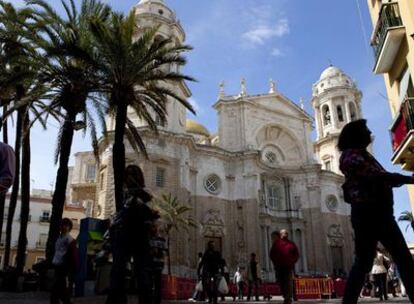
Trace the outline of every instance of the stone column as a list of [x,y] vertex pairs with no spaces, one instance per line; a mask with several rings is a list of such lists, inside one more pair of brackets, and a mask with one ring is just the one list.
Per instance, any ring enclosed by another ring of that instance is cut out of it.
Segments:
[[301,240],[300,238],[301,248],[302,250],[301,257],[303,260],[303,270],[306,274],[308,271],[308,265],[307,258],[306,245],[304,239],[304,234],[302,230],[301,231]]
[[269,256],[271,240],[270,237],[270,227],[268,226],[266,226],[266,253],[265,251],[266,257],[266,270],[269,272],[271,269],[271,264]]
[[336,108],[333,104],[332,100],[330,100],[329,103],[330,111],[331,121],[331,125],[336,129],[338,129],[338,119],[337,115]]
[[317,107],[315,110],[316,114],[315,117],[316,115],[317,131],[317,138],[320,139],[323,135],[322,126],[323,128],[322,120],[321,122],[322,117],[320,109],[320,107]]
[[351,119],[349,106],[349,102],[347,99],[344,104],[345,108],[345,113],[346,121],[347,123],[351,122]]

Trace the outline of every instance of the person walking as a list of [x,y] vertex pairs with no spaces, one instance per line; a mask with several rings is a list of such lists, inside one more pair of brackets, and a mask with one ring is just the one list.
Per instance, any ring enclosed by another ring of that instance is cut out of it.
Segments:
[[161,304],[161,289],[162,285],[161,284],[162,272],[164,268],[165,261],[165,257],[168,251],[167,243],[166,239],[159,235],[159,224],[156,220],[152,226],[152,230],[151,232],[152,236],[150,240],[150,244],[152,260],[152,267],[153,289],[153,304]]
[[60,230],[60,235],[55,244],[55,253],[52,261],[52,265],[54,269],[54,278],[53,285],[51,289],[50,300],[50,304],[57,304],[61,302],[64,304],[70,304],[71,302],[72,290],[75,277],[79,264],[78,252],[76,240],[70,235],[70,231],[72,230],[73,224],[71,220],[67,218],[63,218],[61,222]]
[[[204,294],[204,290],[202,291],[197,290],[197,285],[196,287],[193,294],[192,298],[190,299],[192,302],[199,301],[204,301],[205,299]],[[203,256],[203,254],[204,253],[200,252],[198,254],[198,260],[197,269],[200,269]],[[201,279],[201,277],[199,273],[198,278],[199,276],[199,282]],[[199,271],[202,272],[202,269]]]
[[377,253],[375,258],[371,272],[373,276],[374,280],[375,287],[378,289],[378,296],[381,301],[384,300],[388,300],[387,287],[387,268],[385,267],[385,263],[390,261],[389,260],[386,256],[381,253],[380,249],[377,249]]
[[377,244],[379,240],[387,250],[398,267],[402,280],[406,287],[410,300],[414,303],[414,263],[404,238],[393,215],[393,195],[392,188],[407,184],[414,184],[413,176],[405,176],[400,174],[387,172],[367,150],[371,142],[371,133],[366,124],[366,120],[361,119],[348,123],[343,129],[338,140],[338,149],[342,152],[340,160],[340,169],[345,177],[345,183],[343,184],[344,200],[351,205],[351,220],[354,231],[355,251],[355,260],[348,278],[343,300],[343,304],[352,304],[357,303],[360,292],[364,283],[365,274],[371,270],[376,253]]
[[233,279],[233,281],[237,288],[237,292],[238,298],[239,300],[243,300],[244,288],[244,275],[240,267],[238,267]]
[[401,297],[406,297],[407,295],[406,290],[401,278],[400,273],[397,266],[395,266],[395,274],[398,281],[400,292]]
[[207,248],[203,255],[201,262],[199,265],[197,273],[198,273],[198,276],[202,278],[203,290],[206,291],[209,301],[209,303],[217,304],[218,292],[218,276],[220,273],[223,274],[223,270],[222,259],[221,254],[215,248],[213,241],[208,241]]
[[127,297],[125,287],[125,279],[127,272],[127,265],[133,256],[134,266],[134,273],[137,279],[139,303],[152,303],[152,290],[153,286],[152,273],[152,261],[150,247],[151,227],[154,221],[160,217],[158,213],[151,209],[147,204],[152,198],[151,194],[145,190],[145,185],[144,176],[140,168],[134,165],[131,165],[125,168],[125,178],[124,203],[122,209],[116,213],[111,224],[110,231],[111,246],[113,259],[113,266],[111,272],[110,285],[106,304],[123,304],[127,303]]
[[259,302],[259,289],[260,279],[261,277],[259,272],[260,268],[259,264],[256,260],[256,255],[255,253],[251,253],[250,257],[250,261],[249,261],[247,270],[248,286],[248,294],[247,298],[248,302],[251,299],[253,288],[255,289],[255,300]]
[[387,274],[387,280],[388,294],[391,293],[394,298],[397,297],[398,297],[397,292],[397,288],[399,284],[399,283],[398,279],[396,275],[396,268],[393,262],[388,264],[390,265],[389,266]]
[[277,231],[272,232],[272,237],[273,243],[270,252],[270,258],[274,266],[275,271],[276,275],[276,279],[280,286],[283,298],[284,298],[284,304],[291,304],[294,296],[294,269],[295,265],[299,258],[299,252],[297,247],[294,242],[290,241],[288,237],[288,230],[281,230],[280,233]]

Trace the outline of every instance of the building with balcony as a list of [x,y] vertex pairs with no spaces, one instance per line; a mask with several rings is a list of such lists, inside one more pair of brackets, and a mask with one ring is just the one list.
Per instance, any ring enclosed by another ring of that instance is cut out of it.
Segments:
[[[49,228],[52,205],[51,207],[52,192],[47,190],[33,189],[31,194],[30,203],[30,210],[29,221],[27,231],[27,253],[25,269],[30,269],[34,263],[37,263],[45,258],[45,251]],[[81,206],[68,203],[65,206],[63,216],[72,219],[74,226],[71,234],[75,237],[79,234],[79,224],[81,219],[85,217],[85,209]],[[20,230],[20,197],[18,198],[12,229],[10,265],[14,265],[16,257],[19,232]],[[2,268],[4,253],[4,247],[6,236],[5,230],[8,214],[10,194],[7,194],[4,216],[3,232],[2,232],[0,244],[0,268]]]
[[[239,92],[232,94],[225,93],[225,85],[221,84],[217,100],[210,102],[217,113],[217,132],[211,132],[200,123],[187,119],[185,107],[175,101],[169,100],[167,122],[159,127],[159,135],[154,134],[134,112],[129,112],[129,117],[136,126],[146,145],[148,158],[136,153],[126,140],[126,163],[139,165],[143,170],[147,186],[156,197],[163,193],[170,193],[182,203],[192,208],[190,214],[198,223],[198,228],[172,234],[171,251],[172,269],[175,275],[186,276],[194,274],[197,266],[197,252],[204,251],[207,241],[214,241],[232,270],[247,264],[250,253],[255,252],[258,256],[266,277],[273,280],[273,269],[268,254],[271,244],[270,235],[273,230],[287,229],[300,249],[301,257],[296,270],[302,274],[331,274],[335,272],[348,272],[352,264],[353,252],[352,230],[349,219],[350,209],[343,199],[342,190],[343,177],[337,169],[339,155],[335,147],[338,134],[345,123],[361,117],[361,94],[352,79],[339,68],[330,66],[320,76],[314,86],[312,102],[315,112],[318,134],[317,143],[311,140],[314,119],[299,103],[295,103],[278,90],[275,81],[269,82],[269,91],[262,94],[250,94],[246,80],[242,79]],[[96,165],[96,181],[88,181],[89,169],[95,165],[92,152],[77,153],[70,192],[73,201],[84,204],[93,200],[93,217],[106,219],[115,213],[112,152],[114,121],[108,116],[109,141],[100,143],[100,163]],[[161,0],[142,0],[134,7],[139,29],[157,25],[161,36],[169,37],[178,43],[185,42],[185,33],[172,10]],[[192,94],[184,83],[173,88],[181,98],[189,98]]]
[[[389,103],[393,119],[390,123],[390,131],[393,153],[392,160],[393,164],[400,165],[403,170],[414,172],[414,88],[413,84],[414,66],[414,2],[411,0],[367,0],[370,13],[373,25],[373,31],[371,40],[371,44],[373,48],[375,61],[373,69],[374,73],[383,75],[385,82]],[[414,187],[408,186],[409,191],[413,208],[414,210]]]

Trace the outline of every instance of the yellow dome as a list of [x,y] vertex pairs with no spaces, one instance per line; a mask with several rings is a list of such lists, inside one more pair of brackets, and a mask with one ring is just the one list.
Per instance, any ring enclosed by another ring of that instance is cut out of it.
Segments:
[[207,137],[211,136],[210,135],[209,131],[202,125],[196,121],[190,120],[187,119],[186,124],[186,131],[189,133],[206,136]]

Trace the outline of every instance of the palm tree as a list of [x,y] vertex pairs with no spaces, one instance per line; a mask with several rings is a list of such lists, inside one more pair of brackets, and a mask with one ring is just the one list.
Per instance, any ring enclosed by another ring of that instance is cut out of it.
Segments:
[[[7,69],[10,77],[2,78],[1,84],[5,86],[1,89],[8,89],[12,88],[12,97],[9,101],[19,105],[27,94],[27,81],[32,78],[35,73],[35,68],[31,70],[30,59],[34,51],[27,35],[30,30],[30,35],[36,35],[31,29],[30,18],[30,11],[27,9],[17,9],[11,4],[4,1],[0,1],[0,40],[1,52],[4,56],[4,65]],[[21,143],[23,136],[23,127],[27,110],[23,105],[17,113],[16,135],[15,142],[16,165],[15,178],[10,199],[6,230],[6,241],[4,261],[4,267],[7,267],[9,263],[12,226],[19,190],[20,157]],[[21,182],[25,185],[22,189],[22,205],[28,206],[30,197],[30,174],[25,174],[25,181]],[[29,151],[25,146],[25,152]],[[21,222],[23,229],[25,224]],[[23,212],[28,212],[23,208]],[[25,230],[21,232],[25,235]],[[25,141],[26,145],[29,142]]]
[[[16,271],[18,275],[22,275],[26,261],[27,239],[27,229],[29,220],[30,206],[30,176],[31,158],[30,135],[31,126],[36,122],[40,122],[43,128],[46,129],[46,122],[43,117],[45,105],[41,100],[46,97],[48,87],[42,83],[37,81],[37,79],[32,79],[34,82],[26,84],[27,88],[24,99],[23,97],[20,102],[12,107],[9,112],[10,114],[16,111],[22,116],[22,132],[21,145],[22,149],[21,170],[21,200],[20,227],[16,258]],[[36,64],[34,62],[32,68],[34,68]],[[50,114],[48,110],[47,114]]]
[[194,111],[189,103],[183,98],[174,92],[171,87],[186,80],[194,80],[178,72],[173,72],[169,70],[169,65],[183,66],[187,62],[181,53],[192,49],[188,46],[174,46],[171,39],[155,39],[156,29],[146,31],[138,37],[134,11],[127,16],[113,13],[110,23],[105,23],[98,19],[91,21],[91,30],[95,39],[96,48],[99,53],[99,61],[95,64],[99,66],[102,88],[102,94],[109,98],[109,114],[115,116],[115,129],[113,149],[113,162],[116,210],[120,209],[122,205],[122,199],[123,177],[125,165],[125,154],[124,137],[126,136],[134,150],[140,150],[145,153],[145,145],[136,128],[128,118],[127,113],[128,108],[134,111],[138,117],[146,121],[150,129],[156,132],[157,128],[155,121],[154,112],[165,123],[167,114],[166,105],[169,98],[179,102],[192,112]]
[[[52,94],[50,108],[59,111],[63,110],[64,118],[61,124],[55,158],[55,163],[59,162],[52,202],[52,209],[46,253],[46,258],[50,262],[54,254],[54,245],[59,235],[59,228],[62,217],[66,196],[66,191],[68,179],[68,166],[75,129],[79,126],[84,126],[84,132],[88,129],[91,136],[93,149],[98,159],[98,144],[97,133],[94,115],[100,120],[104,135],[106,135],[105,118],[105,107],[96,94],[100,84],[96,78],[97,72],[96,67],[92,64],[97,60],[89,29],[89,20],[96,18],[104,23],[111,11],[110,7],[95,0],[83,0],[79,12],[75,5],[74,0],[61,0],[62,5],[66,14],[65,18],[60,17],[47,2],[42,0],[27,0],[27,5],[34,5],[33,17],[41,24],[40,29],[45,36],[44,40],[40,41],[39,45],[50,59],[40,72],[42,78],[51,84],[51,90]],[[79,115],[81,120],[77,121]]]
[[406,229],[407,230],[410,225],[414,232],[414,216],[412,212],[408,211],[403,211],[405,212],[402,212],[398,219],[398,221],[406,222],[408,223]]
[[[197,227],[196,223],[188,214],[192,209],[179,202],[177,198],[170,193],[168,194],[162,194],[160,199],[156,199],[154,202],[154,208],[159,211],[164,224],[165,229],[164,230],[167,236],[167,242],[168,252],[170,252],[170,239],[172,230],[178,232],[182,229],[187,231],[191,227]],[[170,254],[168,254],[168,274],[171,275],[171,263]]]

